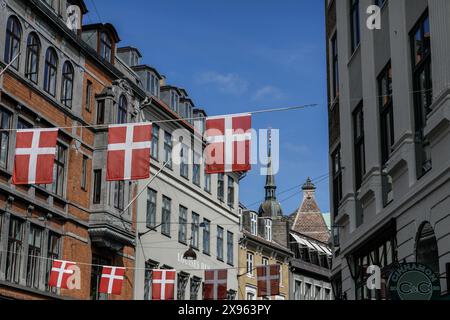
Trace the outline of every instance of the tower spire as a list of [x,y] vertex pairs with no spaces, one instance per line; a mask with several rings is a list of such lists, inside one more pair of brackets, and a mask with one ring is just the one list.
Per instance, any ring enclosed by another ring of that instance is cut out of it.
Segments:
[[265,200],[276,200],[276,191],[277,187],[275,181],[275,177],[273,173],[272,160],[272,150],[271,152],[272,146],[272,130],[273,129],[269,128],[268,137],[268,166],[266,178],[265,191]]

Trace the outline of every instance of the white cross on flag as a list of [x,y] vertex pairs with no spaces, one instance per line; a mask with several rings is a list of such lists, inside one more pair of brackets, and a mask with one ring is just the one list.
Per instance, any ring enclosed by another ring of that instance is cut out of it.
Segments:
[[280,294],[279,293],[280,277],[280,265],[266,265],[264,266],[257,266],[257,277],[258,297],[268,297]]
[[204,300],[227,300],[227,269],[221,270],[205,270],[204,294]]
[[152,275],[152,300],[174,300],[174,294],[176,271],[174,270],[153,270]]
[[67,261],[54,260],[52,266],[51,272],[50,273],[49,286],[59,288],[68,289],[68,279],[75,271],[69,268],[76,265],[76,263]]
[[121,294],[123,281],[124,280],[125,268],[107,266],[103,266],[100,284],[99,289],[99,293],[119,295]]
[[134,180],[146,179],[150,177],[150,153],[152,130],[152,125],[148,123],[113,125],[109,126],[108,139],[107,166],[107,181]]
[[209,174],[235,172],[245,172],[251,169],[250,159],[251,157],[251,114],[243,114],[241,115],[235,115],[216,117],[211,117],[206,119],[206,138],[208,145],[205,151],[206,155],[206,172]]
[[58,129],[31,129],[27,130],[18,130],[16,136],[16,142],[14,168],[13,178],[12,183],[16,185],[45,184],[49,184],[53,183],[53,171],[56,148]]

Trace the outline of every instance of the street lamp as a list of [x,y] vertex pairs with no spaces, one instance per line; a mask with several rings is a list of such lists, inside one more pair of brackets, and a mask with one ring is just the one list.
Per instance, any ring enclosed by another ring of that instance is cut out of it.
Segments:
[[197,255],[195,251],[192,247],[191,245],[190,245],[188,250],[183,254],[183,259],[191,261],[193,261],[197,260]]

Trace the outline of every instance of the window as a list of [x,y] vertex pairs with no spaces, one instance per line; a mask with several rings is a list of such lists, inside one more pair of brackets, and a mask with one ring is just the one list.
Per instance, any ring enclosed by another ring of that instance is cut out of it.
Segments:
[[252,235],[256,236],[258,233],[257,227],[258,221],[258,217],[256,213],[255,212],[251,212],[250,215],[251,222],[250,223],[250,231]]
[[40,47],[40,43],[38,37],[35,33],[31,33],[28,37],[27,44],[26,59],[26,63],[25,76],[34,83],[37,84],[38,82],[39,63]]
[[166,132],[165,131],[164,139],[164,143],[165,161],[167,164],[168,169],[169,168],[172,168],[172,151],[173,147],[172,136],[170,133]]
[[[0,131],[0,167],[4,169],[7,169],[8,163],[10,135],[10,131],[9,130],[3,131],[4,130]],[[1,107],[0,109],[0,123],[1,129],[10,129],[11,127],[11,114],[3,109]]]
[[160,159],[159,158],[159,131],[160,129],[158,125],[154,124],[152,126],[152,132],[151,151],[151,157],[156,160]]
[[94,170],[94,181],[93,200],[93,204],[100,204],[101,200],[101,193],[102,173],[101,169],[98,169]]
[[179,111],[179,98],[178,94],[177,94],[173,91],[171,91],[171,106],[174,111],[177,112]]
[[28,255],[26,273],[26,283],[27,287],[39,289],[41,265],[41,261],[43,233],[42,229],[31,225],[30,227],[28,239]]
[[108,259],[94,255],[93,254],[92,260],[91,283],[91,300],[107,300],[108,298],[107,294],[101,293],[99,292],[100,282],[102,275],[102,266],[110,266],[112,262]]
[[220,201],[223,201],[224,199],[224,174],[218,174],[218,179],[217,192],[217,196]]
[[125,189],[124,191],[125,186],[125,182],[123,181],[115,181],[111,183],[113,184],[113,186],[114,190],[113,188],[114,194],[113,192],[114,207],[119,210],[123,210],[124,208],[124,203]]
[[378,79],[379,101],[380,110],[381,132],[381,143],[382,163],[384,166],[389,159],[392,152],[392,148],[394,144],[394,122],[393,113],[392,90],[392,70],[390,62],[381,73]]
[[201,279],[196,277],[192,277],[190,281],[190,300],[198,300],[198,295],[201,283]]
[[223,261],[223,256],[224,234],[224,230],[222,227],[218,226],[217,229],[217,259],[221,261]]
[[191,243],[192,247],[198,249],[199,247],[199,234],[200,220],[200,216],[197,214],[193,212],[192,211],[192,215],[191,234]]
[[123,124],[127,123],[127,107],[128,103],[126,97],[122,95],[119,100],[118,110],[117,117],[117,123],[119,124]]
[[197,153],[194,152],[193,159],[194,160],[193,165],[193,183],[198,186],[200,186],[200,178],[201,162],[201,156]]
[[162,215],[162,223],[161,230],[162,234],[163,234],[170,237],[170,230],[171,224],[170,226],[171,218],[171,199],[168,198],[164,196],[163,198]]
[[227,300],[232,300],[230,301],[236,300],[237,292],[234,290],[230,290],[232,289],[228,290],[227,295]]
[[424,135],[424,129],[426,125],[426,120],[427,116],[431,111],[431,106],[433,97],[432,86],[431,51],[431,44],[430,25],[427,11],[420,19],[415,27],[412,31],[410,36],[413,66],[412,65],[414,91],[415,127],[416,154],[417,170],[417,175],[419,178],[431,170],[432,166],[431,153],[431,148],[430,143]]
[[228,206],[229,206],[233,208],[235,203],[235,193],[234,184],[234,180],[232,177],[228,177],[227,194],[227,198]]
[[321,295],[321,290],[322,288],[318,286],[315,286],[315,300],[321,300],[322,296]]
[[104,124],[105,122],[105,100],[99,100],[97,103],[97,124]]
[[180,206],[179,209],[179,232],[178,239],[180,243],[186,244],[187,242],[187,208]]
[[203,230],[203,253],[207,254],[208,256],[210,253],[210,221],[206,219],[203,220],[204,225]]
[[189,170],[188,163],[189,161],[188,156],[189,158],[188,151],[188,146],[182,144],[181,148],[180,175],[185,178],[189,178]]
[[185,300],[186,289],[189,276],[187,274],[183,273],[179,273],[177,277],[177,300]]
[[249,252],[247,252],[247,265],[246,263],[247,269],[247,275],[251,277],[255,276],[254,275],[254,254]]
[[359,0],[350,0],[350,15],[351,21],[350,25],[351,27],[351,51],[354,52],[359,45],[360,43],[360,26],[359,5]]
[[65,174],[66,158],[66,147],[58,143],[56,147],[56,152],[54,164],[53,181],[52,188],[52,192],[57,195],[63,197],[64,195]]
[[153,83],[153,77],[151,73],[149,72],[147,72],[146,87],[147,92],[151,92]]
[[85,156],[83,156],[82,163],[81,180],[81,188],[83,191],[87,191],[87,174],[88,168],[87,170],[88,158]]
[[262,265],[264,266],[268,266],[269,264],[269,258],[265,257],[262,257]]
[[364,132],[364,123],[363,108],[362,103],[356,108],[353,114],[354,136],[355,160],[355,176],[356,188],[358,189],[361,187],[363,178],[365,174],[365,155]]
[[6,64],[11,63],[15,58],[15,60],[11,65],[14,69],[19,70],[19,60],[20,59],[16,58],[20,51],[20,47],[22,32],[22,28],[19,21],[16,17],[9,17],[7,24],[6,37],[5,50],[5,54],[4,58]]
[[308,283],[305,283],[305,290],[304,299],[307,300],[312,300],[312,293],[313,295],[312,290],[312,285]]
[[332,177],[333,181],[333,209],[335,218],[339,212],[339,207],[343,196],[342,189],[342,171],[341,152],[341,148],[342,147],[338,146],[332,155],[332,167],[333,173]]
[[65,62],[63,66],[62,81],[62,88],[61,101],[65,106],[70,107],[72,106],[73,94],[74,71],[72,64],[68,62]]
[[272,241],[272,220],[269,219],[265,219],[265,236],[267,241]]
[[10,220],[7,249],[6,258],[6,280],[15,283],[19,283],[20,279],[20,273],[22,258],[24,230],[24,223],[17,219],[12,217]]
[[256,300],[256,295],[255,291],[253,291],[247,290],[246,295],[246,300]]
[[206,173],[206,170],[204,173],[205,184],[204,188],[206,192],[211,193],[211,175]]
[[100,55],[101,57],[109,62],[112,62],[112,45],[111,40],[109,36],[106,32],[102,32],[100,38]]
[[324,300],[331,300],[331,291],[330,289],[326,289],[325,287],[324,292]]
[[338,97],[339,95],[339,76],[338,55],[338,47],[337,32],[335,32],[335,33],[331,39],[331,53],[332,75],[332,91],[333,97],[334,99]]
[[234,249],[233,242],[234,234],[228,231],[227,234],[227,263],[232,266],[234,265],[234,252],[233,247]]
[[46,264],[47,262],[46,269],[46,290],[51,292],[56,293],[57,289],[53,287],[48,286],[51,268],[52,268],[53,260],[55,260],[59,259],[60,249],[60,236],[52,232],[49,232],[48,239],[47,255]]
[[57,55],[54,49],[53,48],[49,48],[46,53],[45,65],[44,74],[44,90],[48,93],[54,97],[55,97],[56,93],[57,73],[58,60]]
[[297,280],[295,280],[294,289],[294,300],[301,300],[301,294],[302,294],[301,290],[302,286],[302,282]]
[[148,228],[151,228],[156,226],[156,218],[157,198],[157,192],[152,189],[148,188],[147,191],[147,207],[146,224]]
[[91,111],[91,107],[92,91],[92,85],[93,85],[91,81],[87,80],[85,98],[85,109],[89,112]]

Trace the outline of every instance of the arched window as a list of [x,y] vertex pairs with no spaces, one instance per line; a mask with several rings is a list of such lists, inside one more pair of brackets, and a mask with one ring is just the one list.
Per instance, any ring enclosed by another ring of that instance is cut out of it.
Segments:
[[65,106],[70,107],[72,106],[73,94],[74,73],[74,69],[71,63],[67,61],[66,61],[63,66],[62,79],[62,86],[61,101]]
[[34,33],[30,33],[27,41],[26,64],[25,75],[28,79],[37,84],[38,82],[39,59],[40,49],[40,42],[38,36]]
[[10,63],[16,58],[14,62],[10,65],[18,71],[19,65],[19,59],[15,57],[19,54],[20,50],[20,45],[22,33],[22,29],[19,21],[16,17],[12,16],[8,19],[7,25],[6,36],[5,50],[5,54],[4,59],[6,63]]
[[57,71],[58,61],[57,55],[54,49],[53,48],[49,48],[46,53],[45,65],[44,76],[44,90],[53,96],[57,95],[56,94]]
[[122,95],[119,100],[118,112],[117,121],[118,124],[123,124],[127,122],[127,101],[126,97]]
[[112,47],[111,40],[109,36],[106,32],[102,32],[100,38],[100,55],[106,60],[110,62],[111,62],[111,57]]
[[437,274],[439,274],[439,261],[438,246],[437,241],[434,230],[430,223],[426,222],[420,227],[417,239],[416,254],[416,262],[427,266],[433,270]]

